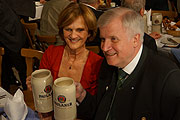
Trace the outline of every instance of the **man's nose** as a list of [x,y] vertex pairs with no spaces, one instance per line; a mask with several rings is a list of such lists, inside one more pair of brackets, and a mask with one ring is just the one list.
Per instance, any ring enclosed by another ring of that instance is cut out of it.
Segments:
[[102,43],[101,41],[101,48],[103,51],[107,51],[111,48],[111,44],[110,41],[106,40],[105,39]]

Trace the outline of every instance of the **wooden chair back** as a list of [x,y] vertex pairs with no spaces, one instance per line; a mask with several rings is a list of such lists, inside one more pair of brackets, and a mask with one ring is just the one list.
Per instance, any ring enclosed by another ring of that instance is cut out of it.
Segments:
[[49,36],[41,35],[37,35],[37,38],[40,42],[44,42],[49,44],[49,45],[57,43],[56,42],[56,36]]
[[21,22],[23,25],[25,29],[25,31],[29,40],[30,48],[36,49],[35,48],[34,43],[36,40],[35,34],[36,34],[38,27],[37,23],[25,23],[22,19]]
[[34,58],[38,58],[36,59],[41,60],[43,53],[42,51],[32,49],[26,48],[22,48],[21,51],[21,56],[25,57],[27,68],[27,76],[31,75],[31,74],[33,71]]
[[87,49],[94,52],[94,53],[98,54],[100,50],[99,46],[86,46]]
[[[40,51],[34,49],[26,48],[22,48],[21,51],[21,56],[24,56],[26,61],[27,69],[27,76],[30,76],[33,71],[34,59],[35,58],[39,59],[40,60],[41,60],[43,53],[44,52]],[[22,92],[24,93],[24,99],[28,107],[29,107],[34,110],[35,110],[35,108],[33,98],[32,91],[26,90]]]
[[35,36],[37,37],[37,42],[38,42],[41,49],[39,50],[45,51],[48,47],[50,45],[54,45],[56,42],[56,36],[49,36],[45,35],[47,36],[43,35],[39,35]]
[[1,85],[1,80],[2,68],[2,57],[4,54],[4,48],[2,47],[0,47],[0,87]]

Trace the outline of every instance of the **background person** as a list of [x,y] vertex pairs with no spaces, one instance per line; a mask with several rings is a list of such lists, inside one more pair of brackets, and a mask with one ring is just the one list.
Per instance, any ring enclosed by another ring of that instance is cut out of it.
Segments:
[[[137,12],[143,17],[144,13],[146,0],[122,0],[121,2],[121,6],[124,7],[126,7],[132,9]],[[144,43],[147,47],[152,49],[156,51],[157,51],[157,46],[155,40],[156,39],[160,38],[162,36],[156,32],[153,32],[149,34],[149,35],[145,33],[144,36]]]
[[[149,9],[156,10],[161,10],[168,11],[169,10],[168,1],[168,0],[146,0],[146,9],[149,10]],[[171,1],[173,0],[170,0]]]
[[[99,77],[98,84],[98,91],[96,96],[91,96],[87,91],[83,89],[80,83],[76,83],[77,96],[77,100],[80,104],[78,108],[78,118],[84,119],[105,120],[120,120],[118,119],[127,120],[140,120],[144,119],[149,120],[175,120],[180,118],[179,104],[180,100],[180,86],[179,88],[180,80],[180,70],[175,64],[161,56],[160,56],[155,52],[143,45],[144,26],[143,22],[143,18],[136,12],[130,9],[126,8],[115,8],[107,11],[99,18],[98,22],[98,26],[100,30],[101,44],[101,49],[102,49],[106,59],[102,64]],[[124,74],[123,78],[121,73]]]
[[[98,8],[100,4],[100,0],[79,0],[79,2],[84,4],[90,8],[93,12],[96,17],[97,21],[98,19],[103,13],[103,11],[102,10],[98,10]],[[95,39],[91,41],[86,43],[87,46],[99,46],[100,49],[100,42],[99,33],[99,29],[98,29]],[[103,56],[100,54],[99,54],[99,55]]]
[[[93,52],[86,49],[85,44],[86,41],[91,40],[95,37],[97,29],[96,19],[93,13],[89,8],[82,4],[72,3],[70,3],[61,13],[59,16],[58,26],[59,30],[59,34],[66,44],[63,46],[56,46],[52,45],[48,47],[48,48],[43,55],[43,56],[40,63],[40,69],[48,69],[50,70],[54,80],[60,77],[69,77],[73,78],[74,81],[79,82],[82,84],[83,88],[90,92],[92,95],[96,94],[97,88],[97,79],[99,72],[100,67],[103,60],[103,58]],[[31,90],[31,83],[30,81],[31,77],[28,77],[26,82],[29,89]]]
[[21,18],[23,18],[25,22],[28,22],[29,21],[29,17],[30,17],[34,18],[35,16],[36,11],[35,6],[35,4],[33,0],[6,0],[6,1],[10,7],[10,8],[14,10],[17,15]]
[[[40,35],[45,35],[54,36],[58,35],[59,30],[57,25],[58,21],[58,17],[62,10],[70,3],[71,3],[70,0],[52,0],[45,2],[43,8],[40,21],[40,32],[39,30]],[[57,41],[56,45],[62,45],[64,44],[63,40],[59,37],[57,37]]]
[[84,4],[90,8],[93,12],[97,19],[103,14],[103,11],[102,10],[98,10],[100,4],[100,0],[79,0],[79,2]]
[[[35,8],[34,4],[32,0],[15,0],[17,1],[11,0],[0,0],[0,44],[3,48],[4,46],[5,54],[3,55],[2,62],[2,79],[1,77],[2,83],[2,87],[9,92],[10,92],[10,85],[15,83],[15,84],[19,86],[22,85],[24,91],[25,90],[27,89],[26,82],[26,65],[25,60],[26,59],[21,56],[21,48],[23,47],[27,47],[26,44],[26,35],[24,31],[24,29],[20,21],[20,18],[22,18],[27,21],[28,21],[28,17],[34,17],[35,15]],[[20,78],[22,84],[21,85],[19,81],[17,81],[13,73],[12,68],[13,67],[15,67],[18,72],[18,74]]]
[[[161,48],[159,48],[157,47],[155,39],[157,39],[161,37],[161,35],[160,34],[156,32],[153,32],[149,34],[149,35],[145,33],[144,34],[144,39],[143,44],[147,46],[149,48],[157,52],[159,53],[157,54],[167,57],[169,59],[170,59],[174,62],[179,66],[179,63],[178,62],[172,53],[168,52]],[[140,13],[141,16],[145,15],[144,14],[144,12],[145,8],[144,10],[146,0],[122,0],[122,6],[125,7],[132,9],[139,13]]]

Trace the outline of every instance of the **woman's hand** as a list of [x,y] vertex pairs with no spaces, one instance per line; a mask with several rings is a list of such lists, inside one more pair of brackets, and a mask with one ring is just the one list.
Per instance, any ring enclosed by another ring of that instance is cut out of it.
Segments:
[[26,79],[26,84],[29,90],[32,91],[31,80],[31,76],[28,76]]

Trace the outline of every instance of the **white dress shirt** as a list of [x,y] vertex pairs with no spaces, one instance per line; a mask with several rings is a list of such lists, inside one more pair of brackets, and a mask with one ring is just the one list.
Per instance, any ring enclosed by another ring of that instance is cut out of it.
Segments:
[[142,44],[137,54],[134,58],[128,65],[123,68],[124,71],[130,75],[133,71],[138,63],[138,62],[140,59],[140,57],[142,53],[143,46]]

